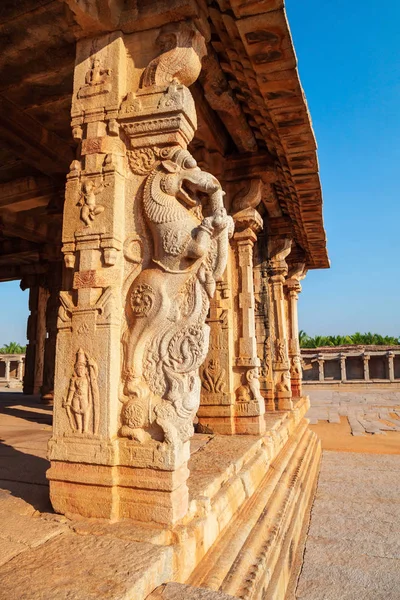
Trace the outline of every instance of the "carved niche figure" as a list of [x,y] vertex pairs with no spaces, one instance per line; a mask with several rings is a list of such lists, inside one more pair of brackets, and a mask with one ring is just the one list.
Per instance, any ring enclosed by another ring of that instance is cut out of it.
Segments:
[[204,367],[202,385],[205,390],[210,393],[222,393],[225,388],[225,379],[226,373],[225,369],[221,368],[220,363],[218,358],[211,358],[205,368]]
[[293,378],[298,378],[301,376],[302,372],[302,368],[301,361],[300,357],[297,355],[292,358],[292,364],[290,373]]
[[90,86],[99,85],[107,82],[109,78],[110,73],[110,69],[102,69],[101,64],[99,59],[95,58],[92,63],[91,69],[86,73],[85,79],[85,83]]
[[[227,214],[223,204],[223,192],[217,179],[209,173],[201,171],[194,159],[188,151],[175,146],[155,152],[151,161],[145,158],[150,170],[144,184],[142,202],[143,214],[153,242],[152,261],[134,281],[128,293],[127,312],[127,329],[123,337],[124,351],[124,390],[121,435],[143,442],[151,437],[175,445],[188,440],[193,433],[193,420],[200,402],[200,381],[198,370],[206,357],[208,349],[209,328],[205,323],[211,297],[226,267],[229,239],[233,232],[233,221]],[[209,216],[199,219],[203,205]]]
[[100,193],[104,188],[103,184],[96,185],[93,181],[89,180],[82,183],[82,193],[78,204],[81,208],[80,218],[88,228],[90,227],[96,216],[100,214],[105,210],[104,206],[96,205],[96,195]]
[[77,356],[73,374],[70,380],[69,388],[67,398],[63,401],[63,406],[66,410],[71,427],[74,431],[81,433],[90,433],[97,434],[99,425],[99,393],[97,381],[98,369],[96,364],[81,347],[77,352]]
[[236,393],[236,402],[241,404],[248,403],[252,400],[251,396],[250,389],[248,385],[242,385],[237,388]]
[[285,363],[286,361],[286,354],[285,350],[286,350],[285,342],[281,340],[276,340],[276,347],[275,351],[276,361],[278,363]]
[[252,395],[253,399],[257,399],[261,398],[260,386],[259,375],[259,367],[255,367],[246,371],[246,379]]
[[290,392],[290,377],[288,372],[283,372],[281,375],[280,381],[277,383],[276,387],[276,391],[279,392]]

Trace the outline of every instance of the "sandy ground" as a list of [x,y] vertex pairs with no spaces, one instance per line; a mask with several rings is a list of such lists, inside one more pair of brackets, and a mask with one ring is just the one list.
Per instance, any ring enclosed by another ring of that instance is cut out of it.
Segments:
[[383,434],[366,434],[356,437],[351,434],[350,426],[346,417],[340,417],[340,424],[329,423],[325,421],[321,421],[315,425],[311,425],[310,429],[316,433],[322,442],[323,450],[345,452],[365,453],[374,454],[395,454],[400,455],[400,432],[386,432]]

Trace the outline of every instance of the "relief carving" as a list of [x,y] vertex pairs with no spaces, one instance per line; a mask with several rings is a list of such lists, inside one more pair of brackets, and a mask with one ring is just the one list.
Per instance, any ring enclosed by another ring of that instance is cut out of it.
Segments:
[[78,93],[78,98],[84,98],[109,93],[111,89],[110,77],[111,71],[110,69],[103,69],[98,58],[94,58],[92,62],[91,67],[87,72],[85,78],[85,84],[80,89]]
[[67,396],[63,402],[63,406],[66,410],[71,429],[76,432],[86,434],[97,434],[99,427],[99,392],[97,380],[98,369],[96,364],[81,347],[76,354],[76,362],[74,368],[74,372],[71,377]]
[[226,383],[225,384],[226,373],[225,369],[221,367],[220,363],[218,358],[211,358],[204,369],[203,374],[202,386],[207,392],[212,393],[223,393],[225,389]]
[[[164,151],[148,174],[143,187],[142,206],[145,221],[152,238],[153,247],[150,267],[143,270],[134,281],[128,293],[127,312],[127,329],[123,337],[124,353],[124,387],[121,435],[143,442],[151,437],[172,445],[180,444],[190,438],[193,432],[193,420],[200,402],[200,381],[198,370],[207,355],[210,328],[205,323],[210,300],[226,266],[229,238],[233,232],[233,223],[223,205],[223,191],[215,177],[201,170],[188,151],[175,146]],[[200,218],[202,205],[210,216]],[[222,382],[217,380],[209,385],[220,388]]]
[[104,211],[106,207],[96,204],[96,195],[100,193],[105,187],[103,183],[96,185],[91,179],[82,183],[82,193],[78,203],[81,208],[80,217],[83,222],[87,227],[91,227],[92,223],[96,217]]
[[277,339],[275,342],[275,358],[276,362],[282,364],[286,363],[286,346],[284,341],[282,340]]

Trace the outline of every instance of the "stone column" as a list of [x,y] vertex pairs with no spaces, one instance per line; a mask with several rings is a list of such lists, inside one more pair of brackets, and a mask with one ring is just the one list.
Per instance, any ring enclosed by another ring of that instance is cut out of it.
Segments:
[[388,367],[388,372],[390,382],[395,380],[394,373],[394,356],[395,356],[393,351],[389,351],[388,353],[387,351]]
[[45,279],[46,287],[48,291],[48,298],[46,308],[46,335],[44,353],[44,362],[43,383],[41,389],[41,399],[44,404],[53,405],[54,389],[55,364],[57,329],[57,317],[60,303],[59,298],[61,287],[62,263],[55,262],[51,264],[49,272]]
[[306,274],[305,263],[296,263],[291,266],[285,284],[288,306],[289,330],[289,349],[291,385],[291,389],[293,397],[301,397],[302,393],[302,378],[301,355],[299,340],[298,313],[298,296],[301,290],[300,280],[304,278]]
[[234,376],[232,366],[234,362],[234,355],[233,296],[231,283],[235,266],[234,252],[230,252],[227,269],[224,275],[224,280],[218,283],[214,298],[210,299],[210,311],[206,322],[210,328],[210,341],[208,355],[201,369],[201,399],[199,409],[197,413],[198,421],[197,432],[214,433],[231,435],[236,433],[235,410]]
[[33,394],[39,394],[43,383],[44,363],[44,357],[46,334],[46,309],[48,297],[48,291],[39,285],[38,294],[37,314],[36,327],[35,361],[34,372]]
[[291,251],[291,241],[289,238],[271,237],[268,244],[269,262],[269,271],[275,330],[275,338],[273,341],[273,368],[275,380],[275,398],[279,410],[290,410],[293,408],[290,378],[290,365],[288,349],[288,340],[287,325],[285,311],[283,286],[288,272],[288,267],[285,259]]
[[23,360],[19,360],[17,370],[17,377],[19,381],[22,381],[23,379]]
[[363,357],[364,375],[364,379],[365,381],[369,381],[370,380],[369,365],[370,355],[366,353],[364,353]]
[[5,361],[5,376],[6,382],[9,382],[10,380],[10,363],[11,363],[10,359],[6,358]]
[[25,356],[25,369],[23,383],[23,393],[28,395],[33,394],[34,385],[35,365],[36,343],[37,317],[39,286],[29,281],[30,285],[26,285],[23,279],[21,282],[21,289],[25,290],[29,286],[29,300],[28,304],[30,313],[27,322],[27,339],[28,341]]
[[125,37],[119,32],[78,42],[73,95],[72,118],[73,135],[81,142],[79,158],[72,163],[67,182],[63,224],[63,250],[66,269],[71,271],[60,294],[54,400],[54,426],[49,448],[51,467],[48,473],[51,500],[57,512],[110,519],[127,518],[170,525],[184,517],[188,507],[188,474],[189,442],[200,400],[199,368],[207,355],[209,328],[205,323],[211,298],[225,270],[233,224],[223,205],[223,191],[216,178],[200,169],[186,147],[193,138],[197,125],[194,101],[188,88],[198,78],[205,49],[204,39],[189,21],[168,24],[160,30],[137,32]]
[[270,308],[271,304],[270,300],[268,278],[267,239],[266,233],[259,233],[255,250],[257,254],[254,269],[255,307],[256,334],[258,354],[261,363],[260,374],[260,390],[265,402],[265,408],[267,412],[275,411],[274,386],[272,367],[271,344],[271,319]]
[[249,207],[234,213],[235,227],[235,233],[233,239],[237,264],[237,287],[238,309],[236,313],[238,337],[236,352],[235,369],[239,376],[236,391],[236,433],[259,434],[265,432],[265,403],[260,390],[260,360],[257,353],[257,345],[255,323],[255,306],[253,266],[253,250],[257,237],[256,233],[262,229],[262,220],[255,208]]
[[319,370],[319,381],[322,382],[324,381],[324,365],[325,361],[322,355],[318,355],[317,359]]
[[342,381],[346,381],[347,380],[346,367],[346,355],[344,354],[340,354],[339,358],[340,358],[341,375],[341,379]]

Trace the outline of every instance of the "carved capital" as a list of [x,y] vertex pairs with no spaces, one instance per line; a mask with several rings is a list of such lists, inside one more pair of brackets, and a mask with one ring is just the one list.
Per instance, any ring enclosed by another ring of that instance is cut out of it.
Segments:
[[285,259],[289,254],[291,250],[292,240],[286,237],[271,237],[268,242],[268,255],[269,259],[268,266],[268,270],[269,274],[272,278],[276,276],[281,277],[287,275],[288,267]]
[[189,86],[195,82],[199,75],[201,70],[201,61],[207,52],[205,42],[203,37],[195,27],[185,22],[170,23],[162,27],[156,41],[161,50],[161,54],[149,63],[142,76],[140,88],[147,88],[151,86],[166,86],[174,81],[183,85]]

